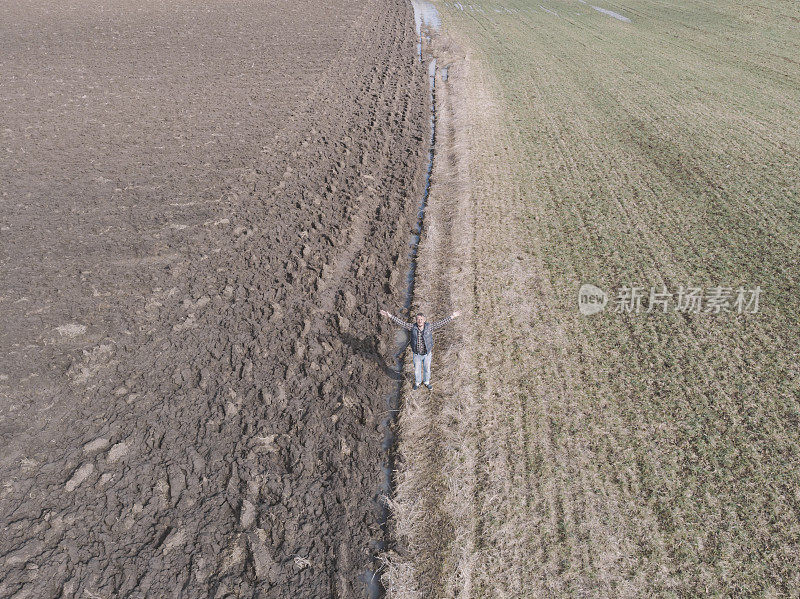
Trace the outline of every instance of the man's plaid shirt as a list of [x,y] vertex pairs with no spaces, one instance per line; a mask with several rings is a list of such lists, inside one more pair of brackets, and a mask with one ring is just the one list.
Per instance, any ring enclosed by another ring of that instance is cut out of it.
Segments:
[[[417,326],[416,322],[406,322],[393,315],[389,314],[389,318],[398,325],[411,332],[417,336],[417,347],[425,350],[420,354],[426,354],[427,350],[423,338],[423,331]],[[430,324],[432,332],[448,324],[453,319],[452,315]]]

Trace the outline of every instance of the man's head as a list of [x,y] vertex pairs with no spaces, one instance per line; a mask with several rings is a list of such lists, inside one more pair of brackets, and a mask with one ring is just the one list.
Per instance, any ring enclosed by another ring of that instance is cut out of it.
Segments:
[[416,323],[418,327],[418,328],[422,329],[423,328],[426,321],[425,316],[421,313],[417,313],[416,316]]

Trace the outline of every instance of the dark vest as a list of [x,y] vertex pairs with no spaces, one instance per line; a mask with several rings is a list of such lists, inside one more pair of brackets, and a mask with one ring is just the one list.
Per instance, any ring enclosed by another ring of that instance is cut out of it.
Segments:
[[[431,352],[433,348],[433,337],[430,323],[426,321],[423,327],[422,334],[427,352]],[[410,340],[412,351],[415,353],[419,353],[417,345],[417,334],[418,328],[416,322],[412,327],[410,334],[411,340]]]

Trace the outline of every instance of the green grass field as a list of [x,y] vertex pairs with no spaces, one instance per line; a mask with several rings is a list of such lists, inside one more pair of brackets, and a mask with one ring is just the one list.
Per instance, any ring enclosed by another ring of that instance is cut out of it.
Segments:
[[[416,587],[421,596],[522,597],[790,597],[800,592],[800,214],[800,4],[774,1],[748,6],[732,2],[544,1],[469,4],[437,3],[444,27],[440,63],[452,62],[447,101],[453,105],[453,163],[464,161],[469,177],[460,186],[474,226],[469,273],[451,269],[451,301],[472,308],[474,329],[463,327],[441,359],[445,366],[460,353],[475,369],[445,373],[439,429],[445,467],[450,491],[440,501],[447,525],[412,516],[410,489],[425,489],[425,470],[414,465],[413,432],[400,443],[408,459],[398,498],[400,523],[411,546],[446,530],[450,545],[438,557],[406,561],[417,574],[436,569],[439,582],[431,592]],[[621,286],[664,287],[676,296],[680,287],[762,289],[758,313],[700,312],[615,313],[614,295]],[[579,314],[577,293],[583,283],[593,283],[611,294],[607,311],[589,316]],[[431,195],[432,204],[447,191],[447,173],[440,173]]]

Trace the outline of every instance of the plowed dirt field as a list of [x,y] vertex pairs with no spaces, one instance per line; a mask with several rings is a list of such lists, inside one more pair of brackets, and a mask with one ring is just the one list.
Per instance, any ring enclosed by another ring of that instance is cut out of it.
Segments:
[[416,59],[412,7],[397,0],[312,2],[79,1],[25,0],[0,7],[1,134],[0,169],[0,441],[0,597],[364,597],[364,582],[385,539],[379,523],[386,396],[396,389],[391,325],[378,323],[377,307],[400,305],[408,266],[408,242],[424,180],[428,109],[424,68]]

